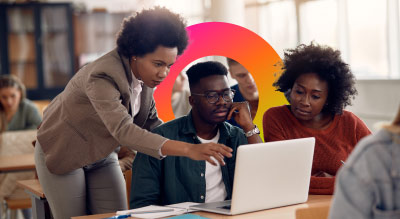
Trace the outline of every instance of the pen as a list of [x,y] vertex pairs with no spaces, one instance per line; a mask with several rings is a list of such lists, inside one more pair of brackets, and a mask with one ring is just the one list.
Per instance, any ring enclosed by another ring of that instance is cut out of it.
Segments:
[[151,213],[166,212],[170,212],[175,210],[173,209],[159,209],[161,210],[156,210],[140,211],[133,211],[132,214],[140,214]]
[[341,162],[344,166],[345,162],[342,160],[341,161]]
[[129,214],[125,215],[118,215],[110,217],[104,218],[101,219],[120,219],[127,218],[131,216],[132,215]]

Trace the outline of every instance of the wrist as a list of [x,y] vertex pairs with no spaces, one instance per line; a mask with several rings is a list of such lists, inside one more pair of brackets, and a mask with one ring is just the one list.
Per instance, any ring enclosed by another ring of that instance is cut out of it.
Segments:
[[184,143],[182,148],[183,156],[188,157],[189,157],[189,156],[191,149],[192,145],[189,143]]
[[254,125],[254,128],[246,132],[245,131],[245,136],[248,138],[254,135],[259,135],[260,133],[260,131],[256,125]]
[[248,123],[250,124],[247,124],[243,126],[241,126],[244,132],[247,133],[247,132],[252,130],[257,126],[252,123]]

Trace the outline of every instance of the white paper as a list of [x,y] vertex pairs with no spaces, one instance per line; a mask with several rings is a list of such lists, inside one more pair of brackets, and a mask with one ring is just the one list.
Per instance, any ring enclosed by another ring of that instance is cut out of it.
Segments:
[[[129,210],[121,211],[117,211],[117,215],[122,215],[131,214],[132,217],[141,218],[161,218],[171,216],[179,215],[187,212],[187,209],[169,207],[165,206],[150,205],[145,207]],[[157,211],[160,210],[169,210],[165,212],[157,212],[151,213],[151,211]],[[150,212],[148,213],[141,213],[135,214],[135,212]]]
[[174,204],[170,205],[168,205],[166,206],[177,208],[185,209],[187,213],[194,212],[194,211],[198,211],[199,210],[190,209],[191,206],[200,204],[201,203],[191,202],[183,202],[181,203]]

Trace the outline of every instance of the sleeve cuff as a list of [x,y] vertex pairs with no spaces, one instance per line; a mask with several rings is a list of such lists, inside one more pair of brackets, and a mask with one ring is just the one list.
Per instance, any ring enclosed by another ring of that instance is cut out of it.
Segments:
[[160,157],[160,159],[162,159],[166,157],[166,155],[163,155],[161,151],[162,148],[166,141],[168,141],[168,139],[167,139],[163,142],[162,143],[160,149],[159,148],[158,153]]

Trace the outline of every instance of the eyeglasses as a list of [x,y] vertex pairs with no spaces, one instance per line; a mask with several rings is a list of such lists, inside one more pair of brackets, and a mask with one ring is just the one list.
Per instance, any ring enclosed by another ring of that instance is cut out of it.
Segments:
[[230,89],[222,92],[217,92],[213,91],[209,92],[205,92],[204,94],[191,93],[191,95],[194,95],[203,96],[207,98],[208,103],[213,104],[214,104],[219,101],[219,97],[221,96],[225,102],[232,102],[233,98],[235,94],[235,90]]

